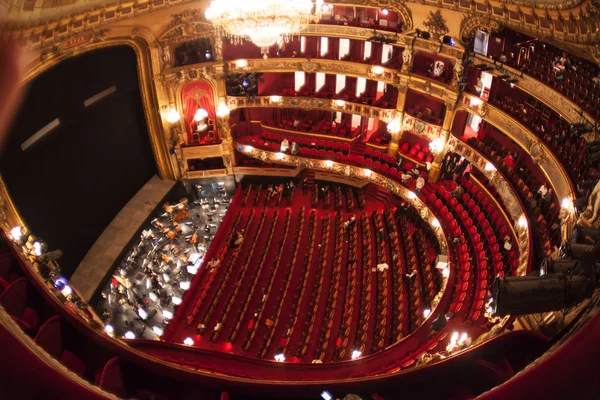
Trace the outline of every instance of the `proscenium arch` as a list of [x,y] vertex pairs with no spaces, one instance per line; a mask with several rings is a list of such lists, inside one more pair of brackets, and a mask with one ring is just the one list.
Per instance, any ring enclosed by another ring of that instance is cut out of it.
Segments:
[[150,141],[159,176],[163,179],[175,179],[176,173],[172,164],[168,146],[163,128],[163,123],[160,116],[156,88],[154,82],[152,49],[147,32],[144,36],[138,35],[132,35],[129,28],[127,36],[112,36],[100,41],[89,42],[71,51],[63,51],[45,60],[38,58],[22,77],[21,84],[26,85],[42,73],[71,57],[99,49],[116,46],[127,46],[133,49],[136,55],[137,69],[140,93]]

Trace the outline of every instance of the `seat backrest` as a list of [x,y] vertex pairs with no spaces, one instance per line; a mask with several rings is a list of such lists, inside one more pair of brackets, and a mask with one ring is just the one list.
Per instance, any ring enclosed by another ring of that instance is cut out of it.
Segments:
[[55,358],[59,359],[63,351],[62,344],[62,340],[61,317],[58,315],[48,319],[40,328],[35,338],[35,343],[37,344]]
[[12,283],[0,296],[0,303],[6,310],[10,314],[15,317],[20,318],[23,314],[26,305],[27,289],[27,278],[19,278]]
[[114,394],[120,397],[126,397],[127,395],[126,390],[121,371],[118,357],[114,357],[107,362],[104,367],[101,375],[99,387],[102,389]]

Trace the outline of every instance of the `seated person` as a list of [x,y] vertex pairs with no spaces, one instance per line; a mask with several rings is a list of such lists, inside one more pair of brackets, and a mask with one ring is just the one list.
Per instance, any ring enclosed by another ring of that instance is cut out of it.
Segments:
[[281,144],[280,151],[284,153],[289,149],[289,142],[287,138],[285,138],[282,142]]

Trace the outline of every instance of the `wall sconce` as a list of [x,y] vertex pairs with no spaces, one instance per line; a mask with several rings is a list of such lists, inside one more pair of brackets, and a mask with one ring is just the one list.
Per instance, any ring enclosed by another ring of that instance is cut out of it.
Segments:
[[235,62],[236,67],[239,68],[246,68],[248,65],[248,61],[244,59],[240,59]]
[[251,152],[253,151],[253,147],[249,145],[245,145],[247,146],[244,146],[244,151],[247,152]]
[[372,66],[371,69],[372,73],[376,75],[380,75],[384,73],[384,68],[380,66]]
[[369,169],[365,169],[364,172],[365,177],[370,177],[372,175],[372,171]]
[[527,218],[523,215],[521,215],[518,220],[517,223],[520,228],[526,229],[528,225]]
[[435,228],[439,228],[441,226],[439,220],[435,218],[434,218],[431,223],[431,225]]
[[228,117],[230,113],[230,109],[226,104],[222,102],[218,107],[216,111],[216,115],[221,118],[223,118]]
[[495,166],[490,162],[488,161],[485,166],[485,171],[491,172],[495,172],[497,170]]
[[387,124],[387,131],[391,134],[398,134],[401,130],[401,125],[402,127],[401,121],[400,119],[396,117],[391,121]]
[[166,119],[168,123],[174,124],[180,121],[181,117],[181,116],[174,106],[171,106],[166,116]]
[[273,103],[279,103],[281,100],[281,96],[274,95],[270,97],[270,101]]
[[482,105],[482,100],[480,98],[476,97],[471,97],[470,100],[470,105],[474,107],[479,106],[481,103]]
[[205,109],[201,108],[198,108],[194,116],[194,120],[197,122],[199,122],[208,117],[208,113]]
[[329,160],[326,160],[325,163],[326,166],[330,168],[333,166],[333,161]]
[[414,192],[410,191],[409,190],[408,197],[411,200],[413,200],[417,198],[417,196]]
[[561,204],[561,208],[569,211],[573,211],[573,203],[571,199],[566,197],[562,199]]
[[336,100],[335,102],[336,106],[340,107],[344,107],[345,105],[345,101],[343,100]]
[[429,144],[430,151],[434,154],[438,154],[439,153],[443,150],[444,146],[443,142],[442,142],[441,138],[438,137],[431,141]]
[[275,154],[276,159],[281,160],[285,157],[285,154],[280,152],[279,152]]

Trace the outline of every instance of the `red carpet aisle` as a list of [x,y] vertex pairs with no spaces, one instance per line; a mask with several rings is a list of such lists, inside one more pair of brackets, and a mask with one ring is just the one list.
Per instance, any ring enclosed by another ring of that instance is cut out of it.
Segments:
[[[197,276],[169,328],[164,340],[183,343],[186,338],[191,338],[195,347],[269,359],[283,355],[288,362],[326,362],[348,360],[356,349],[367,355],[384,349],[417,328],[427,305],[424,294],[419,301],[409,297],[406,275],[414,269],[418,272],[412,280],[412,295],[418,297],[425,279],[415,256],[410,261],[415,264],[405,269],[404,255],[396,256],[396,248],[417,245],[414,226],[406,219],[398,225],[390,210],[395,201],[388,193],[372,186],[363,191],[333,184],[326,193],[322,182],[313,183],[312,177],[308,175],[310,186],[305,194],[300,186],[295,188],[291,199],[282,197],[280,193],[268,190],[268,184],[255,184],[238,192],[224,224],[205,259],[206,264],[215,256],[221,261],[212,270],[205,266]],[[427,256],[421,263],[430,267],[437,254],[424,237],[419,236]],[[242,245],[236,250],[231,243],[243,228],[246,232]],[[356,223],[345,224],[352,215],[356,217]],[[390,269],[377,269],[378,264],[388,264]],[[407,321],[409,311],[413,324]]]

